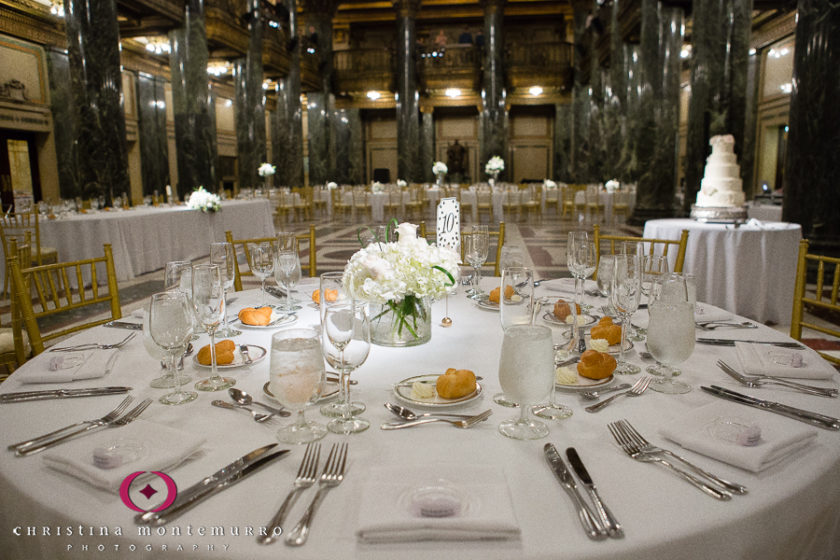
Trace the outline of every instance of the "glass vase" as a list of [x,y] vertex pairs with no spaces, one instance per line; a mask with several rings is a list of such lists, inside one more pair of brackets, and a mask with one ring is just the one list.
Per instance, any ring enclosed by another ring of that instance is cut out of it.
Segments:
[[370,303],[371,329],[371,342],[381,346],[399,347],[420,345],[429,341],[431,337],[431,302],[429,298],[406,295],[403,300],[397,301],[392,300],[384,304]]

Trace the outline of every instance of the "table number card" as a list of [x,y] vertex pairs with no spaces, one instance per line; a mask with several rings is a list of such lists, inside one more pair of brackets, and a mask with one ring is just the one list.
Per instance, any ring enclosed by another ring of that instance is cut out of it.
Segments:
[[440,200],[437,209],[437,245],[450,248],[457,252],[460,252],[460,204],[456,198],[444,198]]

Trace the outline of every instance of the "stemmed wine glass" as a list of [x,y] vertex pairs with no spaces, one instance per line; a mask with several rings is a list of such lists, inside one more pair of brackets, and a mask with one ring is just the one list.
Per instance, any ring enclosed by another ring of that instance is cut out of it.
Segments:
[[[192,297],[192,265],[190,261],[169,261],[165,266],[164,289],[168,291],[176,290],[186,294],[189,302]],[[199,335],[195,333],[201,332],[201,327],[194,322],[194,328],[191,340],[196,340]]]
[[229,326],[228,321],[227,305],[226,304],[228,291],[233,287],[235,279],[235,251],[233,245],[228,242],[211,242],[210,263],[219,266],[223,284],[225,303],[225,312],[223,318],[222,327],[217,334],[222,337],[232,337],[240,335],[241,331],[235,329]]
[[657,290],[661,285],[660,279],[664,278],[669,272],[669,265],[666,257],[662,255],[654,255],[652,254],[643,256],[643,266],[642,293],[650,299],[648,300],[654,300],[658,297]]
[[175,381],[175,391],[162,396],[159,400],[162,404],[175,405],[187,403],[197,398],[197,393],[190,391],[183,391],[181,385],[181,377],[174,371],[176,356],[182,355],[193,333],[193,319],[189,301],[185,293],[177,291],[171,291],[154,294],[151,299],[149,310],[149,333],[154,342],[169,355],[168,366],[170,374]]
[[673,367],[687,360],[693,351],[695,343],[694,303],[684,277],[677,274],[671,274],[661,282],[661,292],[658,298],[649,304],[650,321],[648,325],[647,344],[648,350],[659,365],[647,367],[647,371],[660,376],[649,387],[655,391],[671,394],[679,394],[689,392],[692,388],[686,383],[674,380],[673,377],[681,372]]
[[473,281],[473,287],[466,293],[470,298],[477,299],[483,294],[480,287],[481,270],[481,266],[485,263],[488,257],[489,245],[488,225],[473,225],[468,227],[463,238],[465,260],[474,268]]
[[285,313],[290,314],[301,307],[292,301],[292,290],[300,280],[301,276],[301,270],[299,257],[296,249],[278,249],[275,255],[274,268],[274,278],[280,288],[286,292],[286,300]]
[[[152,338],[150,328],[150,317],[151,299],[143,321],[143,342],[146,350],[152,358],[161,361],[165,368],[163,375],[152,380],[149,385],[153,388],[174,388],[178,383],[183,384],[190,380],[189,376],[183,374],[177,371],[177,367],[170,371],[169,362],[170,357],[168,352],[156,344]],[[194,319],[191,313],[190,320]],[[174,376],[171,371],[177,372]],[[176,375],[180,378],[176,380]]]
[[278,440],[285,443],[296,444],[307,443],[321,439],[326,435],[327,431],[324,425],[306,420],[304,414],[305,407],[320,396],[325,378],[324,358],[319,333],[313,328],[282,329],[272,336],[270,366],[270,390],[277,400],[288,409],[297,412],[292,423],[276,432]]
[[248,243],[246,246],[248,251],[249,266],[252,272],[261,282],[262,294],[261,305],[263,308],[266,304],[266,292],[265,287],[266,279],[272,275],[274,264],[274,256],[275,250],[270,242],[260,242],[258,243]]
[[614,311],[609,300],[612,286],[612,279],[614,270],[615,260],[614,255],[601,255],[598,264],[596,282],[598,291],[603,297],[607,298],[606,309],[611,315]]
[[595,272],[596,266],[596,258],[594,244],[590,239],[588,232],[580,231],[571,231],[568,236],[567,253],[567,265],[575,280],[575,303],[577,307],[583,307],[584,280],[589,277]]
[[341,377],[341,389],[344,406],[340,408],[341,416],[333,419],[326,425],[329,431],[340,434],[355,433],[366,430],[370,425],[369,421],[354,414],[353,410],[359,408],[359,413],[365,409],[364,404],[350,401],[349,377],[351,372],[363,364],[369,354],[371,342],[370,335],[370,324],[368,304],[350,299],[325,307],[322,326],[322,342],[325,356],[328,363],[339,370]]
[[621,342],[619,359],[615,374],[634,374],[640,371],[639,367],[624,361],[625,346],[627,339],[627,332],[632,315],[638,309],[641,292],[641,286],[642,266],[640,254],[629,251],[622,254],[615,255],[615,259],[611,297],[611,302],[616,311],[621,318]]
[[545,326],[513,325],[504,332],[499,369],[499,380],[504,394],[518,402],[520,409],[519,417],[503,421],[499,426],[500,433],[513,439],[536,439],[544,437],[550,432],[544,423],[529,418],[531,404],[545,397],[553,389],[554,377],[554,353],[551,330]]
[[196,383],[195,388],[204,391],[217,391],[226,389],[233,386],[236,382],[233,378],[221,377],[218,373],[215,343],[215,335],[225,313],[225,305],[224,290],[218,265],[206,264],[194,266],[193,271],[193,293],[192,302],[196,320],[207,330],[210,338],[211,366],[211,377],[200,380]]

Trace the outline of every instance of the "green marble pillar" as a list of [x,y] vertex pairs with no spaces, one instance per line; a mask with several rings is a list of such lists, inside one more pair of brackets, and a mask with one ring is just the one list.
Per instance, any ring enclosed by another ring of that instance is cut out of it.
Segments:
[[[421,114],[421,147],[422,149],[420,158],[421,162],[421,175],[419,180],[423,182],[433,182],[435,178],[432,172],[432,164],[435,160],[435,139],[434,118],[432,112],[425,112]],[[464,179],[464,182],[470,182],[471,178],[467,175]],[[469,169],[465,172],[469,175]]]
[[613,0],[610,12],[610,62],[608,75],[605,79],[604,94],[604,128],[606,151],[606,161],[609,165],[608,179],[617,179],[624,182],[629,159],[625,147],[627,140],[627,119],[626,115],[627,105],[627,77],[624,58],[626,49],[620,31],[619,13],[623,0]]
[[364,150],[361,115],[359,109],[341,109],[333,111],[330,120],[332,129],[331,136],[334,140],[334,147],[331,151],[334,155],[333,167],[335,172],[332,180],[340,184],[359,184],[364,183]]
[[591,0],[576,0],[572,3],[573,10],[574,44],[573,69],[572,114],[570,177],[570,182],[588,182],[588,171],[589,145],[588,141],[590,88],[582,80],[582,59],[588,54],[589,46],[584,41],[587,16],[592,6]]
[[508,127],[508,115],[506,101],[504,62],[503,17],[505,0],[485,0],[484,5],[484,29],[485,45],[484,68],[482,78],[481,95],[483,102],[480,114],[480,159],[479,163],[480,181],[488,178],[483,170],[486,163],[492,156],[500,156],[506,162],[506,169],[499,175],[499,179],[504,179],[509,172],[511,162],[507,161],[508,157],[507,141]]
[[208,52],[204,17],[204,0],[186,0],[185,5],[185,19],[183,27],[170,32],[171,53],[170,64],[178,175],[177,192],[181,200],[200,185],[211,191],[217,191],[216,166],[217,155],[216,148],[215,108],[207,70]]
[[840,189],[837,184],[840,173],[840,125],[840,71],[840,4],[819,0],[799,0],[788,139],[785,166],[783,220],[802,224],[804,236],[812,241],[810,252],[840,256],[840,221],[837,216],[840,205]]
[[743,187],[748,199],[753,198],[754,180],[754,171],[756,148],[756,131],[757,113],[760,91],[761,58],[754,52],[749,57],[747,65],[745,123],[744,132],[744,137],[740,163],[743,182]]
[[261,0],[248,0],[248,12],[242,16],[247,20],[249,36],[248,50],[245,57],[236,60],[234,66],[234,108],[238,158],[238,175],[240,188],[259,188],[265,181],[258,173],[259,166],[266,161],[265,94],[262,86],[263,82],[262,49],[264,23],[260,7]]
[[154,191],[165,192],[165,185],[170,184],[166,122],[165,91],[165,80],[161,77],[140,73],[137,80],[138,120],[138,131],[140,146],[143,195],[151,195]]
[[415,16],[420,4],[420,0],[395,0],[394,5],[396,13],[396,102],[398,177],[411,181],[420,181],[424,174],[422,169],[424,162],[421,157],[421,144],[419,93],[416,66],[416,55]]
[[692,35],[691,88],[686,143],[686,184],[685,211],[695,202],[704,170],[706,157],[710,153],[709,140],[712,136],[720,134],[732,134],[735,139],[735,151],[740,161],[744,146],[744,135],[746,100],[746,80],[751,22],[752,0],[694,0],[692,7],[693,21]]
[[60,197],[65,198],[73,198],[78,195],[82,194],[82,180],[78,164],[76,139],[78,135],[75,115],[68,54],[66,50],[50,49],[47,52],[51,107],[57,160]]
[[571,181],[572,175],[571,141],[572,129],[572,104],[555,104],[554,134],[554,179],[565,182]]
[[[301,57],[301,41],[298,39],[291,42],[289,72],[286,77],[280,80],[276,98],[276,109],[272,114],[272,128],[273,162],[277,169],[274,178],[275,185],[299,186],[304,184],[303,155],[302,110],[300,99],[301,89],[300,61]],[[285,0],[285,6],[289,13],[289,32],[291,37],[299,37],[297,6],[297,0]]]
[[308,121],[309,167],[309,183],[315,185],[323,184],[334,180],[331,166],[330,141],[330,116],[332,112],[332,101],[331,96],[320,92],[312,92],[307,95],[308,101],[307,113]]
[[319,74],[321,81],[321,89],[317,92],[308,93],[309,172],[309,184],[322,184],[333,180],[335,159],[330,147],[336,144],[331,137],[331,128],[330,120],[334,112],[332,42],[332,19],[338,4],[337,0],[304,0],[307,25],[306,35],[311,38],[314,32],[316,54],[319,62]]
[[90,196],[94,194],[104,194],[110,202],[114,197],[130,191],[127,167],[126,132],[121,89],[122,83],[119,44],[119,33],[115,0],[100,0],[96,2],[81,0],[66,0],[66,12],[65,19],[69,58],[70,78],[76,122],[77,163],[80,174],[81,192],[76,192],[75,196]]
[[621,179],[624,182],[638,182],[640,171],[636,153],[636,146],[638,142],[638,137],[641,83],[640,79],[641,75],[639,60],[640,56],[640,47],[636,44],[625,43],[622,47],[624,53],[623,66],[626,78],[624,119],[626,131],[622,147],[621,158],[624,163]]

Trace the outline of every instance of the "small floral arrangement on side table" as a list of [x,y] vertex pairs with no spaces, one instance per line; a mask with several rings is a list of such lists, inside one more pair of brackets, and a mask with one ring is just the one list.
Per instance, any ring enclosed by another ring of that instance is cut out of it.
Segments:
[[327,189],[332,190],[336,189],[338,187],[337,183],[330,181],[331,182],[327,182],[326,185]]
[[496,178],[498,174],[504,170],[505,168],[504,160],[499,156],[492,156],[488,161],[485,167],[485,172],[490,175]]
[[380,193],[384,191],[384,185],[378,181],[374,181],[372,184],[371,191],[374,193]]
[[556,182],[550,179],[544,179],[543,187],[547,190],[557,189],[557,185]]
[[436,161],[433,165],[432,170],[436,176],[448,174],[448,168],[446,164],[441,161]]
[[407,183],[406,181],[402,179],[398,179],[396,183],[397,187],[402,188],[403,188],[407,187]]
[[269,177],[274,175],[276,171],[276,167],[268,162],[264,162],[259,166],[258,170],[258,174],[264,178]]
[[610,180],[609,180],[605,183],[605,187],[606,191],[611,193],[615,191],[620,190],[620,184],[618,180],[614,179]]
[[205,190],[203,186],[199,186],[190,196],[187,202],[187,206],[191,209],[201,210],[202,212],[209,213],[215,212],[221,210],[221,200],[219,196]]

